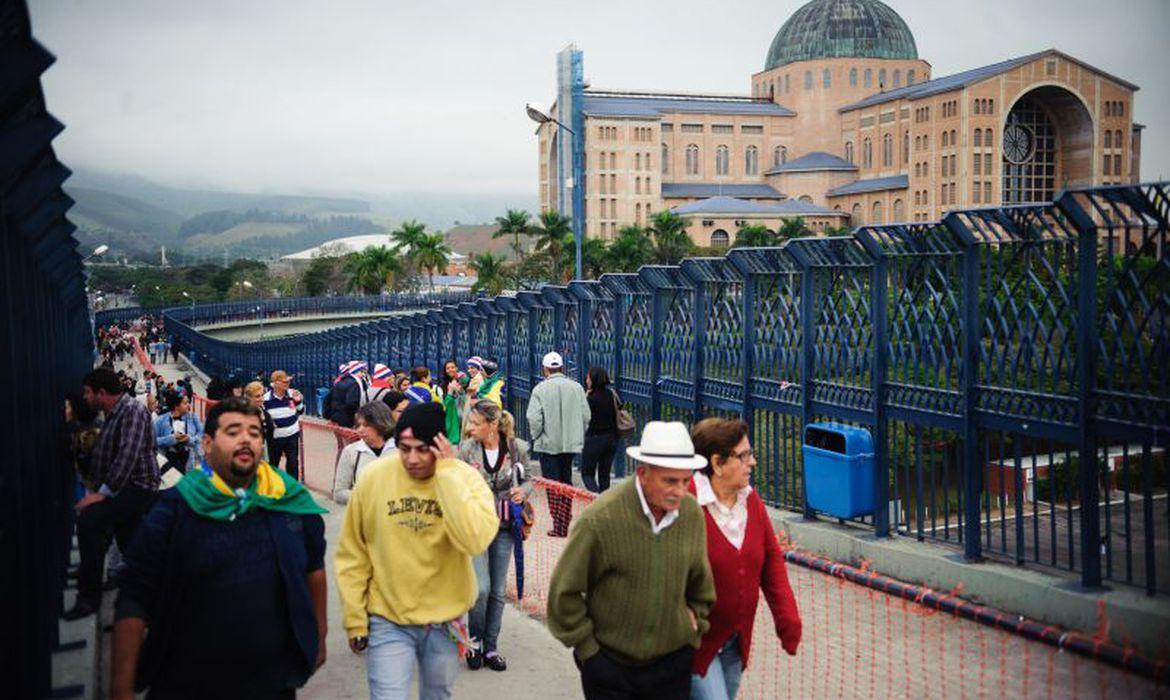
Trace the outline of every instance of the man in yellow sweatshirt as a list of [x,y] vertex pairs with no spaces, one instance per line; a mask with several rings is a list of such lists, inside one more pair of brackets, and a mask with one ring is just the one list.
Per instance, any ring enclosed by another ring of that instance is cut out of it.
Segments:
[[472,559],[484,551],[500,530],[493,497],[482,477],[468,465],[454,458],[454,451],[444,434],[444,414],[441,404],[422,402],[406,409],[395,428],[397,450],[369,464],[351,493],[335,562],[346,630],[352,652],[366,654],[370,695],[374,700],[405,699],[409,693],[416,660],[420,667],[419,698],[449,698],[458,666],[458,641],[464,637],[460,620],[476,600],[477,588]]

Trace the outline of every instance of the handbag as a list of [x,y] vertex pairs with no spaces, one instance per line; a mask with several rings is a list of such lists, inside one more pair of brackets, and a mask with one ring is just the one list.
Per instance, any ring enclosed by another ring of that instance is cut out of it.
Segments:
[[[521,514],[521,537],[523,542],[529,539],[535,520],[535,516],[534,507],[529,499],[525,499],[522,505]],[[519,487],[519,471],[524,466],[513,463],[513,483],[514,487]],[[513,441],[509,441],[509,449],[513,456],[518,455]]]
[[625,438],[635,433],[637,429],[637,425],[635,420],[629,410],[624,408],[616,391],[611,390],[614,402],[616,421],[616,427],[619,437]]

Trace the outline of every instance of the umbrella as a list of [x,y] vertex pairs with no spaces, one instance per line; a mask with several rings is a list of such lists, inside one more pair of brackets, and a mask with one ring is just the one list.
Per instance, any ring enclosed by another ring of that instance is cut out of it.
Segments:
[[522,600],[524,588],[524,553],[523,544],[524,540],[522,531],[523,525],[523,503],[509,502],[509,507],[511,526],[514,543],[514,556],[517,593],[517,601]]

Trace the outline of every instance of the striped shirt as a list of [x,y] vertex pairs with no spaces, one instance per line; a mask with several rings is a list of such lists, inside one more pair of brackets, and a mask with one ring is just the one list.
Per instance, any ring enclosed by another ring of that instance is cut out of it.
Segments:
[[283,398],[276,397],[271,389],[265,393],[263,401],[264,409],[271,419],[274,426],[273,439],[279,439],[295,435],[300,431],[299,422],[299,415],[304,413],[305,409],[303,401],[299,402],[294,401],[290,394],[286,394]]

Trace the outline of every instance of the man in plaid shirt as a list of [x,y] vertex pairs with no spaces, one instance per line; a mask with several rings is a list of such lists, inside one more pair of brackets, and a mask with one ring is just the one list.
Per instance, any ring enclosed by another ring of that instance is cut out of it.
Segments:
[[116,537],[120,547],[125,550],[140,520],[153,504],[160,482],[152,420],[147,408],[124,392],[117,374],[109,369],[99,368],[88,373],[83,381],[83,397],[91,408],[104,412],[106,419],[92,456],[92,468],[95,481],[101,485],[97,492],[87,493],[78,503],[77,533],[80,559],[77,600],[74,606],[63,614],[64,619],[73,620],[94,613],[100,605],[105,557],[112,537]]

